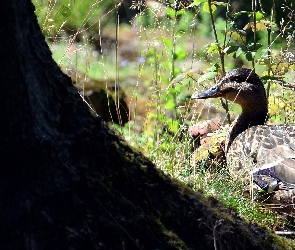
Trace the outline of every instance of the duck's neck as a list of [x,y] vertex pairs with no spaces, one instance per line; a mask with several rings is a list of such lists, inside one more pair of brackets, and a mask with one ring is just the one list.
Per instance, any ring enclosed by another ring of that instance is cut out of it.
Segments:
[[267,116],[267,105],[263,105],[265,106],[257,108],[255,109],[257,110],[253,109],[244,108],[242,112],[236,120],[232,127],[231,132],[230,130],[229,136],[227,142],[226,151],[227,153],[232,143],[238,135],[247,129],[253,126],[261,125],[265,124],[265,123]]

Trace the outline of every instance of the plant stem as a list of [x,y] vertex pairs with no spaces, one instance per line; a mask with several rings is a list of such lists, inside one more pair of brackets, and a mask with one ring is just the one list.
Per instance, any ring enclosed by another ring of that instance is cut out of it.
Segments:
[[[254,47],[253,51],[256,52],[256,38],[257,40],[256,35],[256,0],[252,0],[252,5],[253,21],[253,34],[254,32],[253,36],[254,34],[253,40],[254,38]],[[255,71],[254,66],[255,68],[255,57],[253,57],[252,60],[252,66]]]
[[[271,44],[271,27],[270,24],[267,28],[268,36],[268,44],[267,53],[268,57],[267,55],[268,63],[268,76],[270,76],[271,72],[271,52],[270,48]],[[271,24],[273,21],[274,13],[274,9],[275,5],[274,0],[273,0],[271,12],[271,22],[270,20]],[[267,86],[266,92],[267,98],[269,97],[270,89],[270,81],[269,83],[268,81]]]
[[[173,28],[172,34],[173,38],[172,51],[172,56],[171,61],[172,59],[171,68],[171,73],[170,77],[169,82],[175,77],[175,59],[176,41],[176,34],[177,16],[177,12],[176,9],[174,13]],[[172,98],[175,105],[176,103],[176,93],[173,91],[172,94]],[[173,118],[176,118],[176,104],[174,110],[171,110],[173,114]],[[174,88],[174,85],[172,85],[173,90]]]
[[[213,13],[212,8],[212,4],[211,0],[208,0],[208,4],[210,15],[212,27],[215,39],[215,41],[217,45],[220,59],[222,70],[223,73],[225,73],[225,66],[224,57],[225,55],[222,48],[221,48],[217,34],[216,28],[215,25]],[[226,112],[226,116],[229,124],[230,123],[231,123],[230,119],[229,108],[228,102],[226,99],[223,103],[222,101],[222,105]]]
[[212,27],[215,39],[216,44],[217,44],[220,60],[221,62],[222,72],[225,73],[225,68],[224,57],[224,53],[222,48],[221,48],[217,34],[217,33],[214,20],[212,8],[212,1],[210,0],[208,0],[208,4],[210,15]]

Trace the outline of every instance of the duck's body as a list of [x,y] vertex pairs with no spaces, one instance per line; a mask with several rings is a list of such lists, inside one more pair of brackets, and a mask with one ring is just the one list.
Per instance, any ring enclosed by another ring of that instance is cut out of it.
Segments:
[[234,170],[239,172],[243,171],[251,171],[254,175],[253,177],[255,182],[262,188],[268,188],[267,185],[270,184],[263,181],[263,177],[264,175],[272,177],[276,181],[276,185],[281,181],[293,187],[291,184],[295,184],[295,126],[293,125],[265,126],[260,125],[249,128],[237,136],[226,154],[227,161],[234,166]]
[[233,124],[226,143],[226,158],[229,165],[231,165],[234,172],[247,172],[252,171],[254,180],[261,188],[269,188],[270,184],[274,187],[274,183],[269,183],[265,182],[263,176],[269,175],[275,183],[284,182],[289,183],[295,183],[295,145],[295,125],[290,125],[272,126],[264,125],[267,117],[268,109],[267,98],[263,84],[258,76],[253,70],[242,68],[232,70],[228,71],[216,85],[210,89],[192,96],[192,98],[204,99],[221,97],[239,104],[242,108],[242,112]]

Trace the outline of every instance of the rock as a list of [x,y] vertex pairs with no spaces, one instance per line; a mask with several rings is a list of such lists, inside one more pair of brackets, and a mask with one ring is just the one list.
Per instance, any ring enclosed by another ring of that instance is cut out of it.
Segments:
[[108,94],[106,90],[100,89],[102,90],[96,91],[90,90],[85,93],[85,99],[89,101],[96,112],[98,114],[102,117],[105,122],[112,122],[120,125],[123,126],[129,121],[129,111],[128,106],[125,100],[125,94],[121,93],[119,98],[118,99],[113,97],[114,93]]
[[64,72],[71,77],[74,86],[79,90],[81,95],[92,109],[99,115],[100,115],[105,122],[112,122],[124,126],[129,120],[129,111],[124,90],[117,84],[114,84],[114,81],[110,80],[102,79],[94,79],[89,77],[84,73],[75,69],[71,68],[69,69],[64,69]]

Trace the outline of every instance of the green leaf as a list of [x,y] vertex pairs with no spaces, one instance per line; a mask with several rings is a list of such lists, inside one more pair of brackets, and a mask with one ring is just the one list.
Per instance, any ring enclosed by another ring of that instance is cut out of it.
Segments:
[[67,6],[63,4],[62,5],[59,9],[57,13],[57,16],[61,15],[65,17],[67,17],[71,16],[72,13],[71,9]]
[[168,126],[170,131],[174,133],[178,133],[177,132],[179,128],[179,124],[180,125],[179,121],[174,119],[168,118],[167,117],[166,121],[165,121]]
[[187,55],[185,50],[181,48],[182,49],[176,49],[175,53],[176,59],[182,59],[186,57],[186,55]]
[[255,56],[256,53],[254,52],[249,51],[245,53],[247,54],[245,55],[247,60],[250,61],[252,61]]
[[263,46],[261,43],[255,43],[257,44],[252,43],[248,45],[248,50],[251,51],[256,51]]
[[218,48],[218,44],[216,43],[212,43],[210,44],[209,45],[207,51],[208,54],[214,54],[219,52]]
[[189,7],[195,7],[196,6],[197,7],[203,3],[203,1],[195,1],[188,6]]
[[173,100],[174,99],[168,99],[167,104],[166,102],[165,108],[169,110],[174,110],[176,106]]
[[[209,13],[210,13],[209,5],[208,2],[205,2],[203,5],[203,11]],[[214,13],[215,12],[217,8],[215,4],[211,4],[212,13]]]
[[236,53],[237,50],[239,50],[237,49],[241,47],[238,46],[229,46],[225,48],[224,51],[225,54],[230,55]]
[[228,3],[223,2],[219,2],[215,1],[212,3],[217,6],[222,6],[227,7],[228,5]]
[[213,14],[217,9],[216,5],[214,4],[211,5],[212,11]]
[[243,49],[240,47],[239,46],[235,54],[234,58],[236,58],[240,56],[243,52]]
[[229,46],[224,49],[225,54],[230,55],[234,56],[232,57],[235,58],[236,58],[240,56],[243,52],[243,51],[242,47],[238,46]]
[[172,49],[173,45],[172,40],[168,38],[160,38],[159,41],[164,43],[167,48]]
[[246,32],[242,33],[243,32],[233,31],[228,32],[230,33],[230,37],[234,40],[240,45],[241,45],[245,44],[246,40]]
[[203,73],[202,70],[201,70],[198,68],[193,68],[189,70],[186,74],[186,78],[193,78],[194,76],[194,74],[198,74],[199,75]]
[[239,11],[241,12],[237,12],[233,14],[233,17],[236,18],[243,14],[245,14],[249,16],[250,15],[252,15],[252,12],[244,11]]
[[270,65],[271,62],[270,59],[269,60],[266,56],[265,58],[261,58],[259,61],[259,64],[262,65]]
[[176,11],[173,9],[169,7],[166,8],[166,13],[170,18],[174,18],[176,14]]
[[214,63],[216,64],[212,64],[214,65],[212,66],[211,67],[206,70],[209,71],[213,72],[213,71],[217,73],[220,68],[220,65],[218,63]]
[[282,79],[280,77],[265,75],[261,77],[260,77],[263,82],[266,82],[270,80],[275,81],[279,81]]
[[199,77],[198,82],[199,83],[200,83],[206,80],[210,80],[217,76],[217,72],[213,71],[214,72],[210,71],[212,72],[208,72]]
[[179,10],[175,13],[179,16],[180,16],[186,13],[187,12],[183,9]]
[[[254,27],[254,22],[250,22],[248,23],[244,26],[243,30],[247,30],[247,29],[251,28],[253,32],[256,31],[263,31],[267,29],[272,23],[266,20],[258,20],[260,21],[256,21],[256,25]],[[256,30],[253,29],[257,28],[256,29]]]
[[171,84],[179,83],[180,82],[184,79],[185,79],[187,74],[185,73],[183,73],[179,75],[174,78],[170,83]]
[[264,15],[263,14],[262,12],[258,11],[255,13],[256,17],[257,22],[258,21],[262,19]]
[[256,29],[257,31],[261,31],[266,30],[269,25],[270,22],[265,20],[258,20],[260,21],[256,21]]

